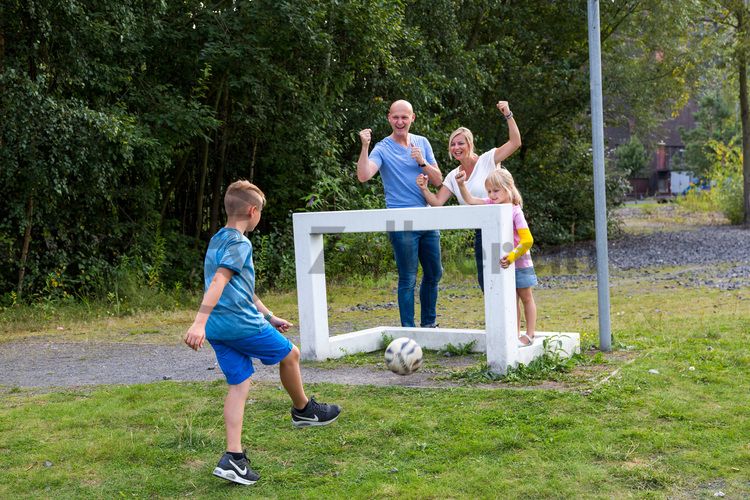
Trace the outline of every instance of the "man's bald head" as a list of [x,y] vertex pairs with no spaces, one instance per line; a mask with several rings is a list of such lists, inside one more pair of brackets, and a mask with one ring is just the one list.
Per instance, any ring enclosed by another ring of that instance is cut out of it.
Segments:
[[408,101],[404,100],[397,100],[392,103],[389,109],[389,115],[395,113],[400,113],[404,112],[409,114],[413,114],[413,107]]
[[392,129],[392,133],[390,137],[404,146],[409,146],[409,139],[408,135],[410,126],[414,121],[416,116],[410,103],[405,100],[397,100],[391,104],[387,117]]

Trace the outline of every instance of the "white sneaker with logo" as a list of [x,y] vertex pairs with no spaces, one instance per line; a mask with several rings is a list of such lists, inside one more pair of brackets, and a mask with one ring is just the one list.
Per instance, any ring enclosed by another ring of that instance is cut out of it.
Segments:
[[341,409],[338,405],[333,404],[319,403],[312,396],[307,406],[302,412],[292,407],[291,413],[292,417],[292,423],[295,427],[320,426],[325,426],[335,421],[339,416]]
[[240,459],[234,459],[230,453],[225,453],[221,458],[213,473],[217,477],[243,485],[251,485],[258,481],[260,476],[249,467],[249,462],[245,456]]

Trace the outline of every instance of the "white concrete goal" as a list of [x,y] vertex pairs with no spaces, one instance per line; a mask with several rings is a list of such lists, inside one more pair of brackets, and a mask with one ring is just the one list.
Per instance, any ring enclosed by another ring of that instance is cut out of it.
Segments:
[[[458,345],[476,341],[474,348],[476,352],[486,352],[490,370],[501,374],[520,363],[526,364],[543,353],[543,338],[550,338],[546,345],[569,356],[580,350],[580,335],[572,332],[538,332],[533,346],[521,347],[517,339],[516,294],[515,289],[514,266],[504,269],[499,265],[501,256],[513,249],[512,206],[507,205],[462,206],[305,213],[294,213],[293,218],[300,338],[302,357],[307,360],[320,360],[382,349],[383,335],[412,338],[426,349],[440,349],[449,344]],[[485,330],[436,328],[410,328],[382,326],[330,337],[328,323],[323,234],[459,229],[481,229],[484,255],[485,313]]]

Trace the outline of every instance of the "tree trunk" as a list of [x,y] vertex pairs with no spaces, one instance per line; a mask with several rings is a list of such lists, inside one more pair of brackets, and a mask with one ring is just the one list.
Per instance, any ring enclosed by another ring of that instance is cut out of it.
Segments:
[[160,227],[163,227],[166,217],[166,213],[172,193],[180,181],[186,169],[185,169],[187,161],[191,153],[187,151],[180,160],[177,172],[163,196],[162,204],[160,214]]
[[23,283],[25,275],[25,269],[28,256],[31,238],[32,223],[33,209],[34,203],[32,195],[30,195],[27,201],[26,214],[26,226],[22,246],[22,250],[19,265],[17,292],[19,298],[21,297],[23,289]]
[[210,222],[210,234],[214,234],[218,229],[220,217],[220,210],[223,200],[222,194],[223,178],[224,173],[229,132],[229,120],[230,116],[229,103],[229,85],[225,85],[223,104],[223,117],[221,131],[222,137],[221,141],[217,168],[214,176],[213,183],[212,200]]
[[740,47],[738,48],[737,67],[739,79],[739,86],[740,108],[742,135],[743,165],[743,184],[744,226],[750,228],[750,125],[749,121],[750,115],[750,106],[748,102],[747,65],[747,37],[748,33],[747,20],[747,11],[740,6],[737,13],[737,28],[740,39]]
[[[0,74],[4,72],[4,68],[5,46],[5,38],[3,33],[0,33]],[[3,148],[4,143],[1,135],[0,138],[0,148]],[[5,89],[1,84],[0,87],[0,94],[3,94]]]
[[256,159],[257,145],[258,141],[257,136],[254,136],[253,139],[252,154],[249,175],[249,179],[248,179],[251,183],[254,182]]
[[0,33],[0,73],[2,73],[4,69],[5,46],[5,38],[3,33]]
[[[204,141],[200,180],[198,187],[196,210],[195,243],[196,248],[200,239],[203,220],[203,206],[205,191],[206,179],[208,175],[209,141],[207,137]],[[214,112],[214,116],[218,115],[219,106],[224,92],[224,88],[227,83],[228,73],[225,72],[216,89],[216,96],[213,108]]]
[[206,137],[203,143],[203,153],[202,158],[200,178],[196,200],[196,208],[195,215],[196,213],[195,231],[195,244],[197,248],[200,239],[203,220],[202,211],[203,213],[203,203],[205,184],[208,171],[209,141]]

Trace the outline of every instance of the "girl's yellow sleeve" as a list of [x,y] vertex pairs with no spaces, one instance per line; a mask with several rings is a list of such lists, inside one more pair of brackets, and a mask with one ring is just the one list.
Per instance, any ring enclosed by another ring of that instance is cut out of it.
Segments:
[[520,239],[519,243],[508,255],[508,260],[511,264],[519,257],[525,254],[532,247],[533,243],[533,237],[530,232],[529,228],[523,228],[517,230]]

